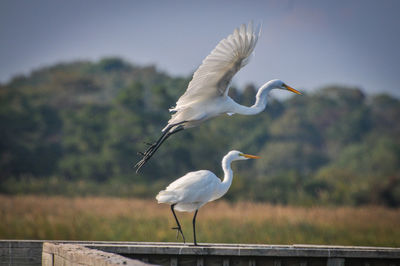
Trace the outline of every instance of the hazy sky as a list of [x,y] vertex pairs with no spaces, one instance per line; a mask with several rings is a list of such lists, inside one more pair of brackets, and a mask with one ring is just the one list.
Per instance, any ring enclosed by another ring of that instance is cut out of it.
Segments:
[[107,56],[119,56],[135,64],[156,64],[159,69],[174,75],[190,75],[220,40],[230,34],[234,28],[251,20],[263,23],[263,30],[256,49],[256,57],[234,78],[234,83],[241,85],[251,82],[260,85],[273,78],[279,78],[296,88],[308,90],[331,84],[358,86],[371,93],[389,92],[400,97],[400,1],[394,0],[370,1],[366,0],[326,1],[322,0],[274,1],[139,1],[47,0],[0,0],[0,82],[5,82],[17,74],[28,74],[31,70],[61,61],[71,61],[79,59],[97,59]]

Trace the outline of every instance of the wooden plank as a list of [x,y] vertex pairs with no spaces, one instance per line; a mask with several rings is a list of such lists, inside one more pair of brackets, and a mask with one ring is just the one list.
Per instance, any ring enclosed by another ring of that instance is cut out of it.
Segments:
[[[285,260],[289,258],[299,259],[296,265],[304,265],[303,262],[311,261],[306,258],[315,259],[342,258],[346,260],[354,260],[363,259],[360,265],[363,265],[371,260],[378,260],[383,263],[389,264],[400,265],[400,248],[364,247],[340,246],[300,245],[255,245],[233,244],[203,244],[200,246],[187,246],[180,243],[123,242],[85,241],[48,241],[52,243],[79,244],[86,247],[112,253],[121,254],[136,258],[147,258],[151,263],[157,255],[164,260],[168,261],[168,265],[178,264],[179,260],[185,256],[195,264],[199,263],[197,257],[204,257],[203,265],[207,265],[208,258],[219,258],[220,264],[226,265],[234,265],[234,258],[246,257],[254,260],[259,264],[257,258],[267,257],[271,258],[271,263],[275,260],[277,266],[279,261],[284,266]],[[43,241],[13,240],[0,240],[0,265],[40,265],[42,262],[42,247]]]
[[44,241],[36,240],[0,240],[0,249],[3,248],[19,248],[23,247],[36,248],[41,247]]
[[35,247],[31,248],[27,247],[17,248],[9,248],[5,249],[5,248],[0,249],[0,257],[7,256],[11,256],[18,257],[23,256],[27,257],[36,256],[41,254],[42,247],[41,246],[39,247]]
[[[54,260],[53,263],[55,263],[51,266],[64,266],[64,265],[66,266],[67,265],[67,261],[61,256],[57,254],[54,254],[53,256]],[[76,264],[77,266],[77,263]]]
[[345,264],[345,259],[343,258],[328,258],[327,262],[327,266],[344,266]]
[[223,259],[223,266],[229,266],[230,264],[229,259]]
[[197,260],[197,266],[204,266],[204,259],[202,257],[198,257]]
[[176,257],[172,257],[170,261],[170,266],[177,266],[178,264],[178,258]]
[[259,256],[282,257],[320,257],[359,258],[391,258],[400,259],[400,248],[363,247],[315,246],[293,246],[289,245],[285,246],[263,245],[232,245],[212,244],[200,246],[191,246],[171,244],[155,245],[134,243],[123,245],[105,245],[101,244],[87,245],[107,252],[122,254],[137,254],[182,255],[197,255],[220,256]]
[[43,252],[42,255],[42,266],[53,266],[54,264],[54,255],[49,253]]
[[136,266],[143,266],[152,265],[140,261],[131,259],[115,254],[105,252],[88,248],[81,245],[68,244],[44,243],[43,246],[43,253],[47,256],[46,254],[52,254],[54,263],[53,266],[72,265],[70,264],[77,265],[81,264],[84,265],[93,265],[115,266],[119,265]]
[[34,247],[30,248],[28,247],[14,248],[11,246],[8,248],[1,248],[0,251],[0,265],[40,265],[41,263],[41,247]]

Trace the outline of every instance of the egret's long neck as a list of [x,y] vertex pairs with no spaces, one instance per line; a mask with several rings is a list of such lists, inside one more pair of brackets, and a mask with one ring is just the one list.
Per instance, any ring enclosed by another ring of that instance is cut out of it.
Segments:
[[252,115],[257,114],[263,111],[265,108],[267,104],[267,96],[270,90],[272,90],[275,86],[272,81],[270,81],[266,83],[261,87],[260,87],[256,95],[256,100],[254,104],[250,107],[245,106],[237,104],[235,107],[235,113],[246,115]]
[[232,158],[229,156],[225,156],[222,161],[222,166],[224,173],[224,177],[223,181],[222,181],[218,191],[218,198],[223,196],[229,189],[232,183],[233,177],[233,173],[231,167]]

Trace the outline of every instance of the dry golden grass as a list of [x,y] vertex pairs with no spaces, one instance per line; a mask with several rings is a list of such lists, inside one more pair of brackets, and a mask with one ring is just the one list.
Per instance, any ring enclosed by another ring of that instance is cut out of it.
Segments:
[[[372,206],[359,208],[347,207],[301,207],[279,206],[256,203],[239,203],[231,204],[224,201],[219,201],[205,205],[198,213],[198,242],[290,244],[370,245],[381,246],[400,246],[400,210]],[[97,197],[77,198],[33,196],[0,196],[0,238],[11,239],[53,239],[76,240],[141,241],[176,241],[174,231],[169,229],[175,224],[168,205],[159,205],[153,200],[127,199]],[[191,224],[192,214],[179,213],[187,240],[191,240]]]

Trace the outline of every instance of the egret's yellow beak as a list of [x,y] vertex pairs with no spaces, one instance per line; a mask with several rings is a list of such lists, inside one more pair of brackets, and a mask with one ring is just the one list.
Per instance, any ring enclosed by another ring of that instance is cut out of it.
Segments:
[[258,159],[262,157],[253,155],[246,154],[242,154],[244,153],[240,154],[241,156],[252,159]]
[[288,90],[297,94],[302,95],[302,93],[289,86],[285,84],[282,85]]

